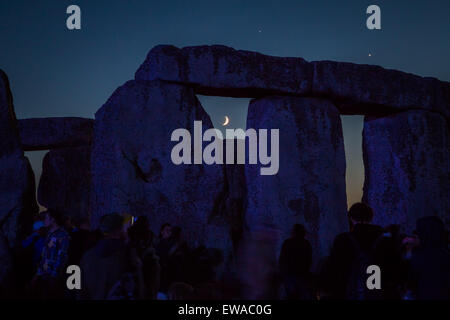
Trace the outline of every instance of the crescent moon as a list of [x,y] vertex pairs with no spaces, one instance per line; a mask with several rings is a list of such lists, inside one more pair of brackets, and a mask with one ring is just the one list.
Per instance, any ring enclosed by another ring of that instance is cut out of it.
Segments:
[[221,125],[226,126],[229,124],[230,120],[228,116],[225,116],[225,122]]

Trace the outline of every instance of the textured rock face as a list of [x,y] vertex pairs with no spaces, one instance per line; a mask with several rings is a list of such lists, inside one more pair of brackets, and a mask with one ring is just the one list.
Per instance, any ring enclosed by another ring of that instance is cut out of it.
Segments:
[[33,219],[33,215],[37,213],[38,209],[36,201],[34,173],[28,160],[26,157],[5,156],[0,159],[0,166],[2,170],[0,177],[0,208],[2,208],[0,212],[0,227],[1,231],[6,238],[11,248],[18,244],[30,231]]
[[14,286],[13,275],[14,277],[13,258],[13,250],[30,231],[33,219],[33,214],[37,212],[37,206],[35,196],[35,187],[34,176],[27,158],[25,159],[21,146],[17,128],[17,122],[14,111],[12,95],[10,91],[8,79],[4,72],[0,69],[0,297],[9,297]]
[[330,97],[337,100],[338,106],[344,113],[374,114],[386,112],[384,107],[402,109],[418,108],[438,111],[445,114],[450,115],[450,111],[444,103],[444,91],[441,86],[449,85],[433,78],[423,78],[415,75],[393,70],[389,70],[378,66],[328,61],[312,62],[314,71],[313,92],[317,95]]
[[218,165],[174,165],[171,160],[171,149],[179,142],[171,142],[171,135],[174,129],[184,128],[193,133],[194,120],[203,121],[203,131],[213,126],[191,89],[178,85],[154,81],[148,82],[130,81],[118,89],[96,114],[94,142],[91,161],[93,185],[92,192],[94,226],[100,216],[113,212],[127,212],[136,216],[147,215],[155,232],[158,233],[161,225],[166,222],[183,227],[183,237],[193,245],[204,244],[209,247],[229,249],[231,244],[227,219],[213,210],[224,195],[224,169]]
[[17,128],[17,121],[14,113],[12,97],[9,87],[9,83],[6,74],[0,70],[0,180],[0,237],[4,237],[9,248],[13,247],[30,231],[33,215],[37,210],[37,206],[35,198],[35,188],[34,175],[27,158],[25,158],[20,146],[20,141]]
[[38,190],[38,199],[40,204],[48,208],[56,209],[64,214],[73,218],[89,218],[90,212],[90,185],[91,181],[90,172],[90,165],[91,147],[77,147],[75,148],[69,148],[52,150],[45,155],[43,162],[43,169]]
[[436,111],[448,117],[450,116],[450,83],[431,78],[425,78],[399,71],[386,69],[378,66],[328,61],[307,62],[301,58],[274,57],[248,51],[240,51],[224,46],[202,46],[179,48],[161,45],[154,48],[150,51],[145,61],[134,75],[137,80],[161,80],[185,84],[192,87],[198,94],[237,97],[260,97],[277,94],[331,98],[342,113],[349,114],[379,115],[388,113],[395,109],[405,110],[410,108]]
[[248,202],[246,217],[247,226],[252,230],[267,229],[273,234],[278,234],[278,251],[283,241],[290,236],[291,229],[295,223],[304,224],[313,247],[315,259],[327,254],[330,245],[337,234],[346,230],[345,159],[341,124],[338,110],[328,101],[309,98],[270,97],[252,101],[248,111],[247,127],[257,129],[279,129],[279,171],[277,175],[268,176],[260,175],[260,165],[246,165],[245,171],[247,184]]
[[21,141],[24,150],[27,151],[44,150],[83,146],[90,145],[92,140],[94,120],[82,118],[66,118],[42,118],[24,119],[18,121]]
[[0,72],[0,145],[0,157],[3,157],[7,155],[16,156],[23,155],[20,144],[20,140],[18,139],[17,122],[13,105],[13,100],[7,76],[1,69]]
[[238,244],[242,237],[244,231],[245,213],[247,202],[245,171],[245,165],[239,164],[226,164],[225,167],[226,172],[227,186],[226,211],[225,215],[230,218],[230,223],[231,225],[234,244]]
[[304,94],[311,90],[312,70],[309,64],[301,58],[283,58],[264,55],[255,52],[245,51],[238,51],[225,46],[207,46],[187,47],[180,49],[173,46],[158,46],[150,51],[146,60],[136,73],[136,80],[164,80],[188,84],[195,87],[196,92],[206,95],[211,95],[241,97],[254,97],[270,93],[277,93]]
[[449,227],[450,199],[450,142],[449,131],[446,121],[440,115],[424,111],[409,111],[403,113],[381,118],[367,118],[364,123],[363,140],[363,149],[365,170],[364,201],[373,207],[375,213],[374,222],[384,226],[391,224],[398,224],[408,232],[414,231],[416,220],[420,217],[430,215],[439,215]]

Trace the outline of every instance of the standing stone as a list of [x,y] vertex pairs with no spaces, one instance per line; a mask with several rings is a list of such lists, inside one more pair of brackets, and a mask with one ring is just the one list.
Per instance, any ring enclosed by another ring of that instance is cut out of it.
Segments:
[[374,222],[383,226],[398,224],[407,232],[412,232],[415,227],[416,220],[422,216],[439,215],[449,227],[450,199],[450,144],[449,129],[445,119],[437,114],[424,111],[410,111],[380,118],[366,118],[364,123],[363,140],[363,150],[365,170],[364,194],[363,200],[373,207],[375,215]]
[[159,234],[159,228],[166,222],[182,227],[184,239],[192,245],[203,245],[227,250],[232,247],[226,218],[213,212],[216,201],[223,197],[224,171],[220,165],[187,164],[175,165],[171,159],[171,150],[178,142],[171,142],[172,131],[179,128],[186,128],[191,134],[193,143],[195,138],[193,132],[194,120],[202,121],[204,131],[213,125],[192,90],[183,86],[156,81],[130,81],[116,90],[104,106],[96,113],[94,142],[91,161],[92,179],[93,224],[97,224],[100,217],[111,212],[129,213],[134,216],[147,215],[154,232]]
[[230,222],[233,239],[233,242],[236,246],[242,238],[244,232],[245,216],[247,201],[245,173],[245,164],[237,164],[235,161],[235,164],[225,164],[227,186],[226,211],[226,215],[230,218]]
[[248,205],[246,217],[247,225],[250,231],[264,229],[271,230],[272,235],[278,233],[276,248],[278,253],[284,240],[289,237],[294,223],[304,224],[308,233],[307,237],[312,243],[314,260],[328,254],[328,250],[336,235],[346,230],[345,158],[341,123],[338,110],[329,101],[310,98],[282,97],[270,97],[252,101],[248,112],[247,127],[257,129],[279,129],[279,170],[277,175],[260,175],[261,165],[246,165],[246,175],[248,199]]
[[12,93],[11,95],[8,79],[5,73],[0,70],[0,232],[5,239],[9,248],[14,247],[30,231],[33,219],[33,214],[37,213],[37,206],[35,196],[35,184],[34,175],[28,160],[24,155],[21,146],[13,104]]
[[17,122],[14,111],[12,95],[10,91],[9,82],[5,73],[0,69],[0,295],[8,296],[14,283],[12,281],[14,268],[13,267],[12,249],[21,243],[20,242],[29,232],[31,228],[33,216],[38,210],[35,197],[35,184],[34,175],[28,160],[21,149],[21,145],[17,128]]
[[89,218],[90,212],[90,188],[91,182],[90,171],[91,149],[88,145],[87,147],[67,148],[64,149],[52,150],[45,155],[43,162],[43,169],[38,190],[38,199],[40,204],[45,207],[55,209],[70,217],[75,220],[79,218],[84,219]]

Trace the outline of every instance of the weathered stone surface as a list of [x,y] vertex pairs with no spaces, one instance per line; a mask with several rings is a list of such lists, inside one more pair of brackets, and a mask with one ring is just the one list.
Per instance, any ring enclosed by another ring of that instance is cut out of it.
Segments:
[[447,84],[434,78],[425,78],[415,75],[394,70],[385,69],[379,66],[329,61],[312,62],[314,71],[312,92],[316,95],[329,97],[336,101],[337,105],[344,113],[355,114],[376,114],[388,112],[383,107],[399,109],[421,109],[434,110],[450,116],[450,109],[444,104],[444,94],[440,87]]
[[17,128],[17,121],[14,113],[12,96],[10,91],[9,84],[6,74],[0,70],[0,235],[5,238],[9,248],[14,247],[29,231],[31,227],[33,215],[37,210],[35,195],[35,188],[34,175],[28,160],[24,155],[20,147],[20,141]]
[[83,146],[90,145],[92,140],[94,120],[92,119],[68,117],[63,117],[59,118],[40,118],[24,119],[18,121],[22,146],[25,151],[45,150],[63,148]]
[[224,46],[203,46],[187,47],[180,49],[173,46],[161,45],[152,49],[134,77],[138,80],[161,80],[189,85],[199,94],[238,97],[262,97],[275,94],[323,97],[332,99],[342,113],[349,114],[379,115],[388,113],[396,109],[420,109],[436,111],[448,117],[450,116],[450,83],[440,81],[434,78],[425,78],[400,71],[385,69],[379,66],[327,61],[307,62],[301,58],[267,56],[254,52],[237,50]]
[[363,135],[363,150],[365,170],[364,201],[373,207],[375,213],[374,222],[384,226],[391,224],[398,224],[408,232],[414,230],[416,221],[419,217],[431,215],[439,215],[449,227],[450,199],[450,145],[449,128],[444,118],[437,114],[424,111],[409,111],[386,117],[365,119]]
[[203,130],[212,127],[211,120],[205,112],[191,89],[178,85],[155,81],[130,81],[115,91],[105,105],[96,113],[94,142],[91,161],[93,185],[92,192],[94,226],[100,216],[113,212],[127,212],[136,216],[147,215],[155,232],[159,232],[160,226],[166,222],[183,227],[183,237],[192,245],[204,244],[209,247],[221,248],[227,250],[231,248],[230,230],[227,219],[214,211],[215,203],[224,197],[224,169],[219,165],[174,165],[171,159],[171,150],[178,142],[171,142],[171,134],[175,129],[184,128],[190,131],[194,140],[193,132],[194,120],[203,121]]
[[447,120],[450,120],[450,82],[443,81],[439,82],[440,86],[438,93],[438,102],[439,108],[438,106],[437,111],[447,117]]
[[13,100],[12,95],[10,90],[9,81],[6,74],[0,69],[0,157],[8,155],[12,155],[19,156],[23,155],[20,145],[20,140],[18,139],[17,122],[14,110],[13,104]]
[[241,164],[225,164],[227,188],[226,209],[226,216],[230,218],[230,222],[234,244],[237,245],[241,239],[244,231],[245,218],[245,214],[247,203],[246,183],[245,174],[245,165]]
[[187,84],[194,86],[197,93],[209,95],[240,97],[256,97],[273,93],[304,94],[310,92],[312,80],[312,70],[309,64],[302,58],[284,58],[269,56],[254,52],[237,50],[224,46],[203,46],[187,47],[180,49],[173,46],[166,46],[162,45],[154,48],[150,51],[145,61],[136,73],[136,80],[163,80]]
[[38,211],[35,192],[36,192],[34,175],[30,163],[26,157],[5,156],[0,159],[0,167],[2,171],[0,179],[0,230],[7,239],[10,247],[13,247],[30,232],[34,214]]
[[247,127],[257,129],[279,129],[279,170],[277,175],[260,175],[260,165],[246,165],[245,171],[247,184],[248,202],[246,217],[247,225],[251,230],[268,229],[274,234],[279,234],[277,249],[279,251],[283,241],[290,236],[292,226],[296,223],[304,224],[308,232],[308,238],[312,243],[315,259],[328,254],[328,249],[337,234],[346,230],[345,158],[342,131],[339,113],[333,104],[325,100],[310,98],[278,97],[269,97],[251,102],[248,112]]
[[45,207],[56,209],[68,216],[74,218],[88,218],[90,215],[90,188],[91,184],[90,167],[91,147],[80,147],[52,150],[45,155],[43,162],[43,169],[38,190],[38,199],[40,204]]

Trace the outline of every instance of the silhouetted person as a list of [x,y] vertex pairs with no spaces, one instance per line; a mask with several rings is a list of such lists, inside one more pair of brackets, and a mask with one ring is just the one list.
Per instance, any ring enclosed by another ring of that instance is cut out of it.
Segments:
[[135,300],[139,299],[138,293],[139,291],[137,283],[136,278],[131,272],[127,272],[122,275],[120,279],[107,294],[106,300]]
[[27,286],[30,282],[36,273],[46,241],[47,228],[44,225],[44,221],[36,221],[33,225],[33,232],[26,239],[22,241],[22,249],[20,253],[20,259],[19,263],[20,273],[19,278],[21,286]]
[[160,284],[160,276],[161,270],[158,257],[153,246],[153,233],[151,232],[148,220],[145,216],[138,217],[133,226],[128,229],[128,238],[130,242],[130,259],[136,275],[137,282],[137,286],[139,293],[137,298],[142,299],[156,299]]
[[64,283],[63,275],[65,275],[68,259],[68,250],[70,239],[68,232],[63,227],[63,218],[60,212],[53,210],[48,210],[44,215],[44,224],[48,231],[45,243],[37,270],[37,274],[33,280],[33,286],[37,291],[38,296],[45,299],[48,298],[53,299],[62,298],[63,296],[65,281]]
[[299,224],[295,224],[292,231],[292,237],[284,241],[280,254],[279,263],[280,272],[284,285],[288,299],[311,299],[312,295],[310,282],[311,282],[309,271],[312,263],[312,248],[309,242],[305,238],[306,232],[305,227]]
[[361,203],[356,203],[349,209],[348,216],[350,227],[350,232],[344,233],[337,236],[334,241],[330,255],[323,267],[320,277],[320,291],[329,298],[334,299],[350,299],[355,300],[372,299],[376,298],[380,293],[375,290],[369,291],[366,285],[367,275],[366,271],[368,266],[374,264],[374,257],[376,241],[383,233],[383,229],[379,226],[371,224],[373,217],[373,210],[365,204]]
[[73,219],[74,226],[70,234],[71,238],[69,247],[68,254],[69,265],[79,265],[80,262],[84,254],[95,245],[103,237],[102,233],[98,230],[92,231],[90,230],[89,221],[87,217],[82,217]]
[[188,253],[188,247],[186,243],[182,237],[182,229],[179,227],[173,227],[172,230],[170,240],[169,239],[170,247],[167,259],[167,285],[169,285],[173,282],[179,282],[185,280],[186,272],[186,257]]
[[406,263],[402,257],[402,237],[400,234],[400,229],[398,225],[392,225],[387,227],[384,233],[377,239],[373,256],[373,261],[375,265],[379,266],[382,272],[380,294],[383,299],[394,300],[398,300],[402,298],[407,278],[407,267]]
[[172,226],[168,223],[164,223],[161,227],[160,232],[158,237],[158,241],[156,247],[156,251],[158,255],[160,258],[162,264],[165,265],[166,263],[169,252],[171,245]]
[[437,217],[432,216],[418,219],[416,228],[420,241],[419,247],[414,250],[410,262],[410,270],[409,289],[412,291],[415,298],[421,300],[425,299],[438,300],[446,300],[450,299],[450,254],[447,248],[447,240],[443,222]]
[[161,278],[160,289],[162,292],[166,292],[170,283],[169,283],[167,266],[168,264],[169,253],[172,243],[172,228],[169,223],[165,223],[161,226],[156,247],[156,254],[158,255],[161,268]]
[[363,203],[356,203],[349,209],[348,216],[350,224],[350,233],[355,239],[362,250],[367,252],[373,250],[375,242],[381,234],[382,235],[384,231],[382,227],[375,225],[371,224],[373,217],[373,210],[367,205]]
[[146,216],[142,216],[137,218],[132,226],[127,231],[130,244],[133,248],[137,250],[139,255],[148,248],[153,246],[153,234],[150,230],[149,222]]
[[100,229],[104,235],[104,239],[100,240],[92,249],[88,250],[81,260],[82,280],[82,290],[80,296],[81,299],[86,299],[101,300],[106,299],[108,294],[117,283],[129,269],[128,260],[128,253],[124,239],[123,228],[123,217],[118,214],[115,213],[103,216],[100,222]]

